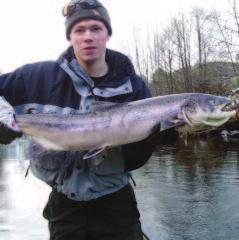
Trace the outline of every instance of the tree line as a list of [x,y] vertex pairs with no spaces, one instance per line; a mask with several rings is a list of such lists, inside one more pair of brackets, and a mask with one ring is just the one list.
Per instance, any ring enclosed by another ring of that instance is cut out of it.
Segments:
[[[189,16],[182,14],[173,18],[165,29],[160,32],[155,31],[147,35],[147,45],[142,45],[135,37],[135,45],[133,53],[131,57],[136,67],[138,72],[146,81],[149,85],[154,95],[169,94],[183,92],[201,92],[217,94],[224,94],[234,88],[239,87],[239,12],[236,0],[233,0],[230,14],[226,16],[221,15],[215,11],[207,11],[197,8],[193,10]],[[135,36],[138,36],[136,31]]]

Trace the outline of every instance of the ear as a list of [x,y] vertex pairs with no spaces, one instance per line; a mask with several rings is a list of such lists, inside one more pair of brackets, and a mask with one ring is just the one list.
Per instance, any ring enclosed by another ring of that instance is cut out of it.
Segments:
[[72,45],[72,44],[71,31],[69,34],[69,38],[67,39],[70,44]]
[[106,42],[110,42],[108,41],[112,38],[111,37],[108,33],[107,37]]

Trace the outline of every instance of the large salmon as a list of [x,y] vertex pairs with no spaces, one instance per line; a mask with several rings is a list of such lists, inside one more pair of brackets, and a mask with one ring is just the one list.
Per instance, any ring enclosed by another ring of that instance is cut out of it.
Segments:
[[125,103],[111,103],[97,102],[92,112],[88,113],[68,115],[50,114],[31,114],[17,115],[16,120],[17,124],[24,133],[31,136],[33,139],[48,149],[60,151],[77,150],[87,150],[94,151],[108,147],[112,147],[139,141],[149,136],[156,127],[160,125],[160,131],[164,131],[165,129],[177,127],[185,131],[201,131],[205,129],[217,127],[223,124],[235,115],[236,111],[231,107],[233,104],[230,98],[198,93],[185,93],[155,97],[137,101]]

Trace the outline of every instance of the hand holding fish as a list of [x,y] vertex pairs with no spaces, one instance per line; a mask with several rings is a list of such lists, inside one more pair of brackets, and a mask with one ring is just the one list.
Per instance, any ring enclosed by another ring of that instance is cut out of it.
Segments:
[[15,138],[23,136],[22,135],[22,133],[20,129],[19,129],[15,120],[15,113],[13,108],[4,98],[0,97],[0,143],[3,144],[8,144],[12,142]]

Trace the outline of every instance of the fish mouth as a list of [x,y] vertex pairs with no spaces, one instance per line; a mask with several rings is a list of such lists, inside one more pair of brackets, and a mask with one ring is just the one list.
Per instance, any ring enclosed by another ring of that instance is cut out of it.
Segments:
[[192,114],[185,109],[182,111],[183,113],[184,118],[188,125],[193,126],[203,126],[218,127],[222,125],[227,122],[230,118],[235,117],[237,111],[232,109],[234,108],[231,108],[231,103],[225,103],[218,106],[212,111],[206,111],[198,106],[196,109],[195,113]]
[[234,110],[238,111],[239,107],[239,102],[237,101],[232,101],[228,103],[227,103],[223,106],[221,110],[225,112],[229,112]]

